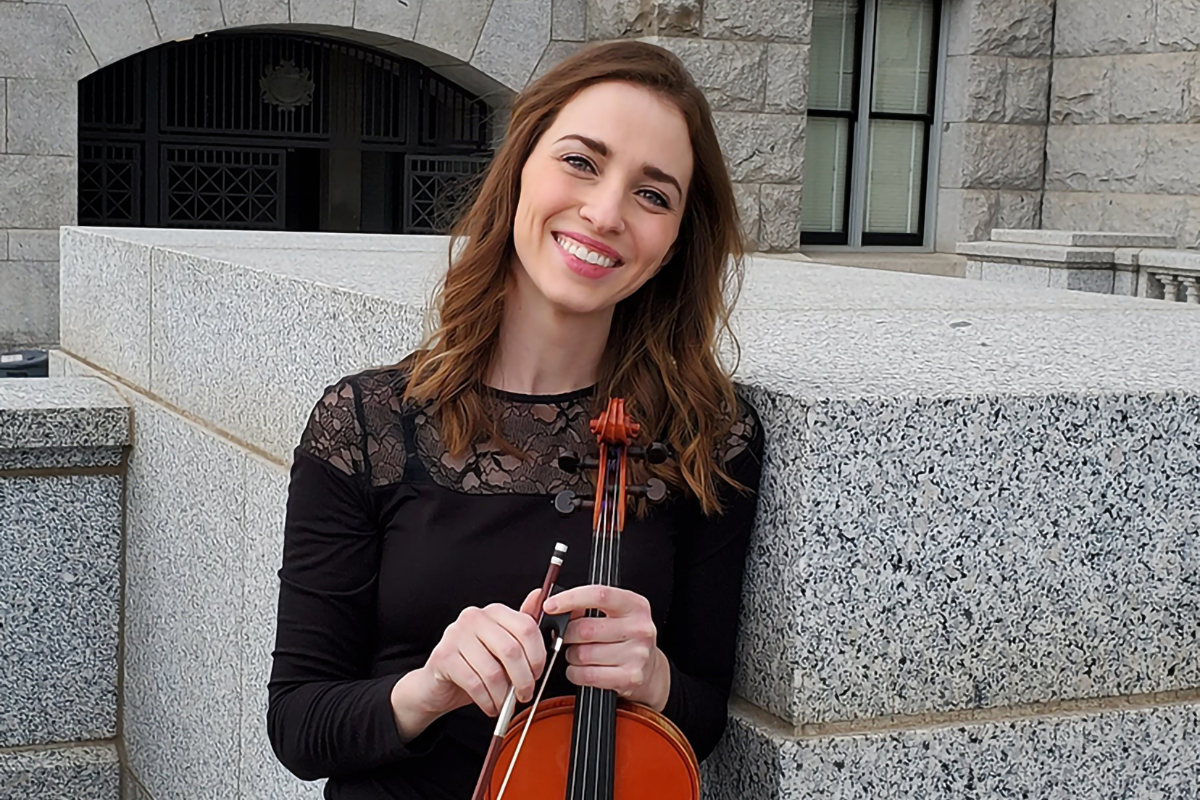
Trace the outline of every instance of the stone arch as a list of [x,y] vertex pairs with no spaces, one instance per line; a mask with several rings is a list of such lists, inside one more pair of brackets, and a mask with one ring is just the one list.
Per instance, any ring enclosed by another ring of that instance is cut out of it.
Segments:
[[[52,345],[58,342],[58,227],[77,222],[77,80],[103,67],[154,46],[204,33],[252,28],[287,29],[321,34],[389,51],[424,64],[495,106],[527,84],[542,63],[553,63],[584,39],[583,0],[65,0],[60,4],[0,3],[0,79],[0,132],[0,183],[0,239],[7,250],[0,257],[10,260],[9,281],[26,300],[20,320],[0,320],[0,330],[16,341]],[[565,20],[554,24],[552,43],[552,13]],[[574,9],[567,18],[562,8]]]

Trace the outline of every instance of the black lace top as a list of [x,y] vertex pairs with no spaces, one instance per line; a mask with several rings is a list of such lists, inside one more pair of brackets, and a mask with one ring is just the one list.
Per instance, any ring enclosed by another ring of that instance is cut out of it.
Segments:
[[[558,516],[550,497],[564,487],[590,495],[590,478],[561,472],[555,461],[562,447],[593,453],[591,390],[538,398],[492,390],[497,417],[508,440],[533,457],[525,461],[481,445],[459,460],[449,456],[430,420],[418,409],[401,405],[404,372],[389,368],[359,373],[328,387],[314,409],[294,455],[288,499],[275,650],[269,689],[268,734],[279,761],[303,780],[329,777],[324,796],[344,800],[470,797],[494,724],[473,705],[445,715],[412,742],[401,743],[390,706],[390,691],[401,675],[423,665],[443,632],[465,606],[502,602],[515,607],[541,581],[555,541],[570,547],[559,581],[566,588],[587,583],[591,536],[591,513]],[[679,498],[654,508],[644,520],[629,514],[622,537],[622,585],[650,600],[661,648],[671,661],[671,690],[664,713],[679,726],[703,760],[723,733],[732,669],[744,559],[757,496],[725,488],[723,515],[705,518],[694,499]],[[734,430],[721,452],[736,479],[757,491],[764,437],[753,409],[743,401]],[[545,696],[573,693],[559,660]]]

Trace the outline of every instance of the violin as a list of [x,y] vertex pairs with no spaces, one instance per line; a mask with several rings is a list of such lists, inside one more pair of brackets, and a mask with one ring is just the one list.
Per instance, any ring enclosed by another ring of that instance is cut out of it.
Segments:
[[[498,720],[496,731],[472,800],[642,800],[699,800],[699,766],[691,745],[670,719],[646,706],[618,698],[616,691],[579,686],[576,695],[539,702],[561,646],[568,615],[553,617],[540,613],[538,623],[549,623],[554,637],[552,655],[533,703],[507,725],[514,705],[511,691]],[[598,444],[598,456],[582,459],[570,452],[561,453],[558,466],[572,472],[582,467],[596,469],[594,500],[582,499],[567,489],[554,496],[555,508],[567,515],[581,508],[593,508],[593,531],[589,580],[595,585],[620,586],[620,535],[624,528],[627,499],[642,496],[650,502],[660,502],[666,495],[665,483],[654,477],[641,486],[626,485],[629,458],[662,464],[668,449],[658,442],[642,448],[631,445],[641,427],[626,414],[624,399],[612,398],[605,412],[589,422]],[[565,547],[558,545],[538,603],[538,609],[557,587],[553,586]],[[518,758],[525,746],[537,755]],[[599,616],[601,612],[591,609],[586,616]]]

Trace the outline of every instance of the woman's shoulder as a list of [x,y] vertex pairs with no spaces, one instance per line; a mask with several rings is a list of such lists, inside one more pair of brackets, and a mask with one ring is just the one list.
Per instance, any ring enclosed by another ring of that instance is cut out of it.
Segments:
[[394,427],[392,423],[403,407],[403,398],[411,366],[412,355],[397,364],[370,368],[343,376],[323,389],[311,411],[300,440],[299,449],[332,465],[346,474],[362,474],[368,465],[369,440],[377,436],[380,430]]

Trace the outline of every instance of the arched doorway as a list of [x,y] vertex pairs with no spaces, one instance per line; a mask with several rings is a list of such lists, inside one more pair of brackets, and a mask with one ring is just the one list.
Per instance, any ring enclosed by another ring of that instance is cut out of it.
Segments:
[[157,47],[117,62],[79,81],[79,224],[387,233],[444,233],[461,201],[490,159],[489,109],[483,101],[416,62],[370,48],[313,35],[266,32],[213,34]]

